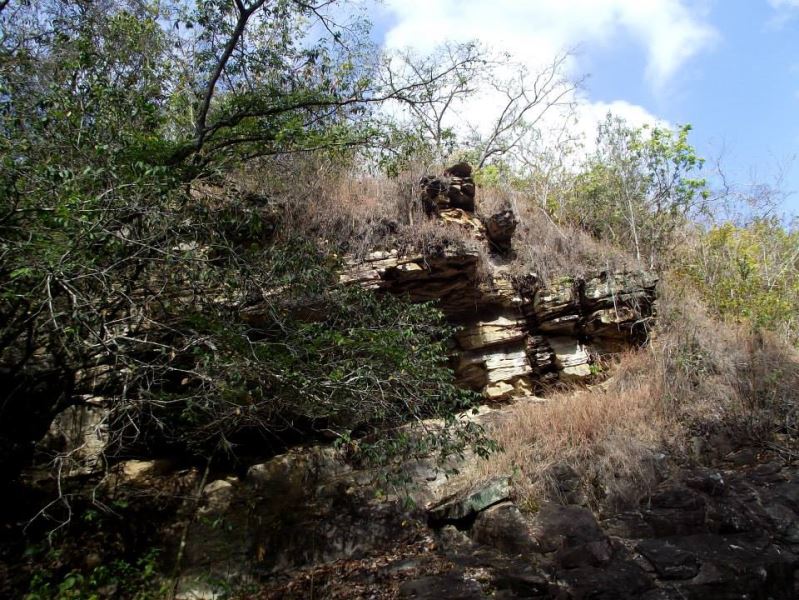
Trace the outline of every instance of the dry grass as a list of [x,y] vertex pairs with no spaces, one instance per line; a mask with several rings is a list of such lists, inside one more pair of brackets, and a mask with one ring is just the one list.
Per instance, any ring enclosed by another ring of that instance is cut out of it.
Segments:
[[510,271],[513,275],[523,276],[533,272],[545,282],[554,280],[563,275],[582,276],[605,270],[624,270],[636,268],[635,262],[628,254],[608,243],[600,242],[581,229],[564,224],[556,224],[530,195],[507,188],[480,188],[476,206],[479,214],[487,216],[509,208],[514,212],[519,222],[513,241],[515,256],[510,264]]
[[799,359],[794,350],[776,338],[754,333],[735,325],[723,324],[709,317],[703,306],[675,281],[667,280],[663,286],[660,332],[649,347],[622,355],[606,384],[585,390],[560,390],[545,404],[522,402],[513,407],[511,415],[491,428],[490,433],[505,449],[478,464],[463,477],[472,483],[500,474],[514,474],[515,487],[521,505],[533,510],[544,499],[565,499],[553,474],[558,467],[567,466],[577,473],[581,494],[592,507],[617,509],[639,500],[657,480],[659,470],[668,464],[657,457],[667,456],[670,464],[710,461],[740,445],[766,445],[773,449],[797,439],[799,420],[796,405],[799,394]]
[[692,290],[675,278],[669,278],[661,286],[660,309],[661,334],[653,346],[653,354],[657,360],[655,367],[664,380],[663,403],[667,410],[678,412],[693,431],[705,435],[717,432],[727,432],[740,438],[762,441],[787,429],[796,434],[799,420],[795,402],[799,399],[799,358],[795,349],[778,336],[767,332],[757,331],[746,325],[722,322],[710,315],[707,309]]
[[[605,385],[586,390],[558,390],[546,405],[521,403],[512,408],[513,414],[491,432],[505,449],[463,476],[472,481],[503,473],[513,473],[521,502],[529,506],[560,494],[553,467],[566,465],[578,474],[582,496],[594,507],[624,505],[643,495],[656,479],[656,457],[663,453],[678,461],[703,460],[693,449],[730,446],[716,443],[720,436],[733,444],[772,443],[780,436],[798,438],[796,402],[799,391],[799,362],[794,351],[777,339],[713,319],[685,285],[668,277],[660,286],[659,327],[649,347],[622,355]],[[477,243],[466,230],[425,217],[418,202],[418,180],[432,170],[421,165],[392,180],[355,171],[314,157],[274,160],[239,177],[240,187],[264,195],[283,208],[283,228],[327,243],[333,252],[361,256],[374,249],[396,249],[402,253],[435,253],[446,247],[459,246],[479,250],[488,265],[487,244]],[[478,188],[477,213],[487,216],[511,207],[520,222],[514,238],[515,255],[508,264],[512,275],[534,273],[545,281],[564,274],[575,276],[638,267],[628,255],[609,244],[599,242],[580,229],[554,223],[532,198],[508,188]]]
[[315,157],[293,157],[269,160],[255,169],[235,175],[238,189],[265,197],[279,207],[283,216],[281,221],[284,234],[298,234],[318,241],[334,252],[360,258],[374,250],[395,249],[402,254],[435,253],[448,247],[465,248],[482,252],[484,244],[479,242],[464,228],[427,218],[418,199],[422,193],[418,181],[431,170],[421,164],[393,179],[380,175],[372,175]]
[[[488,248],[486,242],[478,242],[463,228],[428,218],[421,208],[419,181],[423,175],[437,172],[437,167],[421,164],[413,166],[396,178],[368,174],[315,156],[271,159],[234,177],[239,189],[265,197],[282,209],[284,230],[324,241],[333,252],[361,257],[376,249],[397,249],[400,253],[435,252],[445,247],[463,247],[486,253]],[[513,242],[515,253],[509,265],[510,274],[520,276],[534,273],[545,281],[567,274],[578,276],[603,270],[631,268],[633,263],[624,253],[607,244],[600,243],[581,230],[567,226],[556,225],[532,199],[509,188],[481,187],[477,193],[477,213],[486,217],[510,207],[520,220]]]
[[[631,501],[654,482],[653,462],[656,451],[681,439],[682,433],[654,400],[659,394],[658,381],[642,380],[625,383],[622,390],[613,384],[605,391],[598,388],[587,390],[563,390],[550,397],[546,404],[522,401],[511,409],[511,416],[490,429],[490,434],[505,450],[475,465],[476,469],[468,474],[471,483],[504,473],[513,474],[515,488],[520,505],[532,511],[544,499],[565,500],[553,475],[557,468],[566,466],[576,473],[580,482],[580,493],[591,506],[608,505],[618,506]],[[625,369],[646,361],[648,357],[642,353],[634,353],[621,358]]]

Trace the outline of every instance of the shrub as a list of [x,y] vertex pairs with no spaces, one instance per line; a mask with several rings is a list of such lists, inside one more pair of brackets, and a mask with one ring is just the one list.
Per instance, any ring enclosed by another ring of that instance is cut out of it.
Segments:
[[685,257],[684,269],[691,277],[711,307],[722,317],[747,321],[754,326],[777,332],[795,344],[799,344],[799,256],[799,231],[788,229],[775,218],[760,218],[742,227],[727,223],[714,227],[699,236],[697,252]]
[[704,162],[688,142],[689,124],[674,131],[657,127],[630,128],[623,120],[609,116],[599,129],[597,149],[577,176],[573,188],[561,198],[550,198],[548,207],[558,219],[581,227],[595,237],[623,248],[636,258],[640,266],[651,268],[668,265],[680,240],[681,231],[689,219],[699,216],[707,210],[709,199],[706,181],[698,175]]
[[[312,18],[325,19],[316,6],[200,2],[188,8],[148,2],[72,3],[49,1],[0,9],[0,151],[0,479],[9,480],[16,474],[58,411],[87,401],[111,406],[111,436],[119,453],[166,443],[203,454],[231,448],[242,430],[258,429],[284,444],[292,436],[327,429],[343,437],[386,431],[426,414],[439,416],[467,401],[449,386],[449,372],[430,353],[447,330],[431,307],[410,307],[332,286],[339,245],[311,242],[289,234],[298,211],[284,211],[279,236],[274,236],[280,209],[270,198],[251,194],[198,194],[202,184],[226,179],[223,175],[264,155],[284,157],[297,150],[326,149],[329,162],[350,158],[342,149],[363,141],[351,129],[360,129],[379,92],[371,84],[372,62],[352,63],[368,43],[356,28],[351,52],[344,52],[336,32],[312,48],[299,42]],[[329,236],[337,229],[354,245],[360,223],[326,222],[324,216],[311,220]],[[298,204],[316,189],[288,181]],[[255,322],[242,321],[242,310],[261,306]],[[251,43],[261,35],[273,42],[254,52]],[[212,52],[217,42],[237,52]]]

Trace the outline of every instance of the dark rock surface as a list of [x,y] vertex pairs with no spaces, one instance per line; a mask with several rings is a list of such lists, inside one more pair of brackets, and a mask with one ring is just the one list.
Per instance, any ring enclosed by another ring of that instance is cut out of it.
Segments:
[[441,530],[438,535],[440,551],[453,563],[453,572],[464,578],[477,577],[481,587],[482,598],[640,598],[648,600],[739,598],[788,600],[799,597],[799,546],[794,539],[799,489],[799,469],[791,465],[766,464],[741,468],[712,470],[699,468],[688,470],[663,483],[641,502],[638,510],[612,515],[598,521],[589,509],[573,505],[544,504],[534,515],[523,515],[512,502],[500,503],[480,513],[468,532]]
[[509,210],[505,210],[486,218],[484,222],[486,229],[486,234],[494,249],[500,252],[506,253],[510,251],[512,238],[518,223],[513,212]]
[[447,524],[458,524],[475,519],[479,513],[492,506],[509,498],[511,490],[509,477],[497,477],[481,485],[446,499],[440,503],[428,510],[428,521],[431,526],[438,527]]
[[[786,600],[798,597],[799,549],[795,529],[799,514],[799,467],[778,461],[744,465],[721,462],[716,469],[698,467],[677,469],[634,508],[597,517],[591,509],[573,504],[544,503],[532,514],[523,513],[512,500],[506,477],[430,502],[426,515],[404,512],[391,502],[370,500],[358,473],[337,468],[324,452],[290,455],[257,466],[243,482],[209,484],[202,515],[246,519],[219,542],[200,520],[190,536],[189,569],[214,570],[222,560],[226,569],[246,567],[276,594],[263,597],[305,597],[309,576],[334,597],[476,599],[484,598],[631,599],[648,600],[738,598]],[[560,466],[561,476],[568,482],[570,474]],[[284,509],[274,511],[279,498]]]
[[426,212],[431,214],[440,210],[453,208],[460,209],[473,213],[475,209],[476,188],[472,175],[472,167],[466,163],[458,163],[445,170],[441,176],[428,175],[422,178],[419,183],[422,190],[422,202]]

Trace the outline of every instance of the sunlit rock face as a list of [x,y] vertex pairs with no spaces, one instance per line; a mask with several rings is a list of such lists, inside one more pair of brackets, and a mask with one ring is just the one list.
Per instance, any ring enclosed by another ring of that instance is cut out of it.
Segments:
[[[545,285],[535,273],[512,278],[502,266],[502,257],[512,251],[512,239],[516,224],[515,214],[507,210],[480,220],[473,212],[475,190],[468,165],[460,164],[449,168],[441,177],[428,176],[422,179],[422,202],[431,218],[461,227],[475,243],[470,247],[449,247],[430,255],[402,256],[396,250],[374,252],[362,259],[350,259],[340,281],[406,297],[415,302],[435,301],[445,314],[462,328],[455,337],[456,355],[453,364],[460,384],[483,392],[486,398],[496,400],[529,395],[545,383],[588,381],[602,370],[602,360],[629,347],[645,343],[655,315],[657,274],[649,271],[600,272],[585,278],[566,275]],[[465,194],[472,203],[462,201]]]

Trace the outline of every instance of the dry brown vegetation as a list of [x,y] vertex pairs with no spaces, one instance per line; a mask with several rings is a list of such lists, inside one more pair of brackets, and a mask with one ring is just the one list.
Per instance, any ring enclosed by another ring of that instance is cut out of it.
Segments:
[[477,200],[477,212],[485,217],[509,208],[515,213],[519,223],[513,241],[515,255],[509,265],[511,273],[520,277],[533,272],[544,281],[550,281],[564,275],[581,276],[605,270],[621,270],[637,268],[634,259],[613,245],[599,241],[583,230],[568,224],[558,224],[527,194],[507,188],[479,188]]
[[369,174],[314,157],[273,159],[252,170],[235,175],[236,187],[246,193],[253,193],[265,198],[280,209],[283,216],[281,220],[285,234],[298,234],[318,241],[337,254],[345,254],[357,259],[375,250],[395,249],[402,254],[433,253],[447,247],[465,248],[481,251],[484,245],[476,241],[468,231],[458,226],[431,219],[425,215],[418,199],[420,194],[419,179],[430,170],[422,166],[405,172],[396,178]]
[[[236,175],[236,188],[265,197],[282,210],[285,230],[322,241],[334,252],[359,258],[374,250],[395,249],[404,254],[435,252],[445,247],[457,247],[486,252],[486,244],[476,241],[467,229],[426,217],[421,206],[419,181],[423,175],[441,171],[439,167],[418,165],[393,178],[365,173],[314,157],[270,159],[259,167]],[[636,267],[635,261],[623,251],[609,244],[598,241],[585,231],[567,224],[556,224],[544,210],[526,194],[506,187],[478,187],[476,203],[477,216],[486,217],[509,208],[513,210],[519,222],[513,241],[514,253],[508,260],[508,272],[521,277],[533,272],[545,282],[566,274],[579,276],[604,270],[632,269]]]
[[533,510],[542,500],[562,497],[563,469],[575,471],[580,493],[591,506],[619,508],[643,497],[669,464],[712,461],[742,446],[766,447],[790,455],[799,424],[795,398],[799,384],[799,358],[794,350],[776,338],[713,320],[691,293],[671,279],[662,286],[660,333],[647,348],[621,355],[609,381],[589,389],[562,390],[549,397],[547,403],[521,402],[512,408],[512,415],[491,428],[491,434],[505,450],[475,464],[475,470],[462,476],[471,483],[504,473],[512,474],[521,505]]

